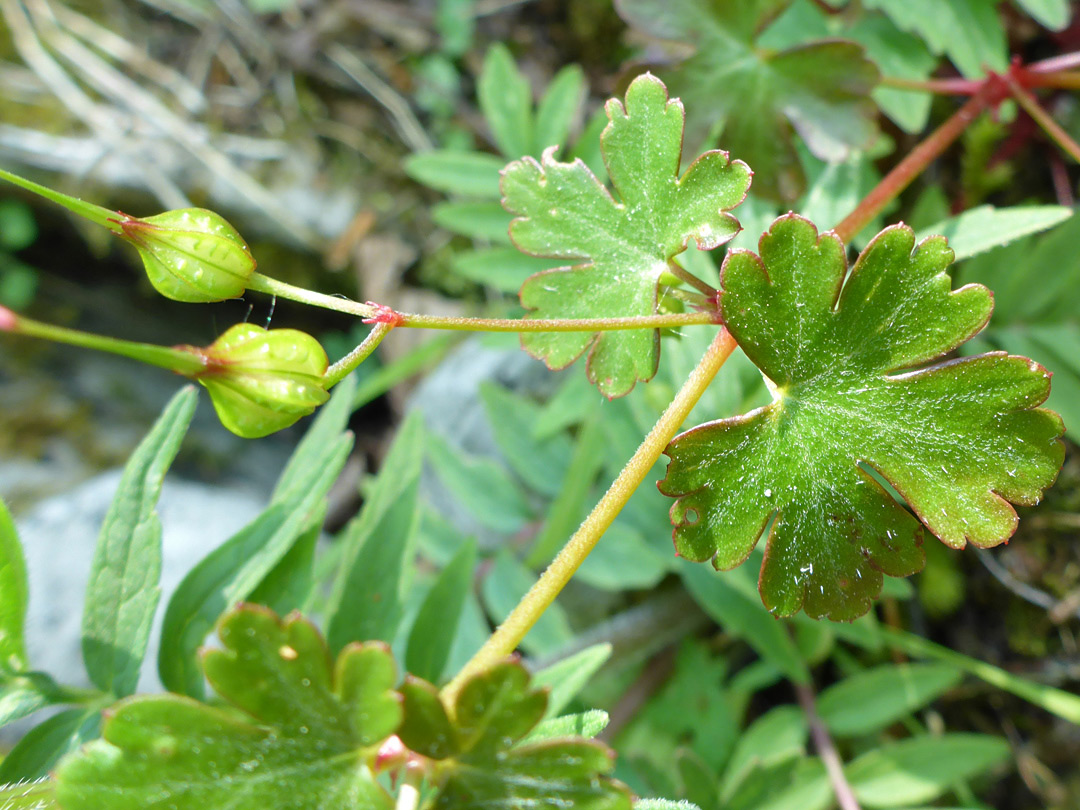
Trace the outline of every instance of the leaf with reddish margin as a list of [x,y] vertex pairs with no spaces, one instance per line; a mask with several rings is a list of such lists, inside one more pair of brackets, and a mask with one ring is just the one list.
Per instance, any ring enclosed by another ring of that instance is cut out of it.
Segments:
[[[985,325],[993,307],[990,291],[978,284],[952,291],[946,268],[953,256],[943,237],[930,237],[916,246],[912,229],[899,224],[878,234],[848,273],[843,245],[833,233],[821,234],[804,218],[789,214],[776,220],[760,242],[760,257],[748,251],[732,251],[723,264],[721,306],[727,328],[773,386],[775,401],[747,414],[702,425],[674,438],[667,451],[671,461],[660,490],[677,499],[671,510],[676,548],[682,556],[728,570],[746,560],[762,532],[771,525],[758,587],[767,608],[781,616],[803,609],[813,617],[850,620],[866,612],[882,585],[882,574],[904,577],[922,568],[924,530],[957,549],[969,541],[984,548],[1007,541],[1017,526],[1014,504],[1032,505],[1053,482],[1063,460],[1062,425],[1059,415],[1037,407],[1049,393],[1049,373],[1029,359],[995,353],[923,367],[966,341]],[[879,482],[879,476],[894,487],[916,514],[909,513]]]

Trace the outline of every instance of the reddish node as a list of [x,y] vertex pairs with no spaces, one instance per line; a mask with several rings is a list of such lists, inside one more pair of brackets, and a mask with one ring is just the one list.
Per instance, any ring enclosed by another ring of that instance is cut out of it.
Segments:
[[16,329],[17,325],[17,317],[14,312],[7,308],[0,305],[0,331],[12,331]]
[[385,324],[396,327],[402,325],[405,321],[404,316],[394,310],[388,306],[370,301],[365,302],[365,304],[374,308],[375,312],[372,316],[363,319],[362,322],[366,324]]

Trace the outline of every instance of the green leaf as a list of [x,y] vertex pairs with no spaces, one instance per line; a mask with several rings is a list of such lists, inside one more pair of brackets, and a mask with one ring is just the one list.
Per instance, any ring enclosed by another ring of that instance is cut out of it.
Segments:
[[664,541],[666,547],[663,553],[648,542],[640,532],[624,524],[616,523],[607,530],[603,539],[583,562],[576,574],[578,581],[606,591],[641,590],[653,588],[669,573],[675,568],[677,562],[670,546]]
[[986,68],[997,71],[1004,71],[1008,65],[1008,49],[1005,31],[997,10],[998,0],[950,0],[944,3],[937,0],[865,0],[865,7],[879,9],[889,16],[900,29],[912,32],[922,38],[935,54],[946,54],[957,68],[968,78],[983,78]]
[[525,255],[513,247],[494,247],[463,252],[453,257],[451,265],[455,273],[471,281],[489,286],[502,293],[517,293],[523,284],[531,275],[557,266],[557,261]]
[[433,189],[462,196],[495,199],[499,197],[500,174],[505,162],[502,158],[490,154],[452,150],[433,150],[411,155],[404,160],[404,171],[413,179]]
[[[843,33],[865,47],[868,56],[878,67],[883,76],[920,81],[929,78],[939,62],[918,38],[897,28],[893,21],[882,15],[868,14],[860,17]],[[933,94],[878,86],[871,95],[884,113],[906,132],[919,133],[927,126]]]
[[808,730],[805,715],[798,706],[781,706],[773,709],[753,722],[742,734],[726,767],[721,784],[721,801],[726,803],[753,770],[774,765],[799,756],[804,753]]
[[431,209],[432,218],[436,224],[452,232],[475,238],[484,239],[500,243],[509,243],[509,228],[512,218],[498,202],[469,202],[445,202],[437,204]]
[[445,668],[467,595],[472,587],[477,550],[475,541],[467,540],[442,571],[427,594],[410,631],[405,661],[407,672],[432,682],[439,682]]
[[0,680],[7,671],[17,671],[27,668],[28,662],[25,645],[25,619],[29,595],[24,555],[14,522],[5,504],[0,499]]
[[550,81],[536,109],[533,146],[529,154],[538,155],[551,146],[566,147],[570,129],[585,96],[586,87],[584,71],[577,65],[566,65]]
[[[58,713],[31,729],[5,757],[0,764],[0,784],[30,781],[46,777],[61,758],[100,734],[101,714],[97,709],[73,708]],[[1,800],[0,806],[7,807]]]
[[530,153],[533,142],[533,124],[532,93],[527,79],[519,70],[508,49],[501,43],[495,43],[487,52],[477,86],[479,104],[497,146],[507,158],[514,159]]
[[325,643],[313,626],[297,615],[283,620],[266,609],[245,605],[224,616],[218,630],[224,648],[204,653],[205,676],[230,708],[213,707],[176,695],[130,698],[110,709],[103,737],[63,763],[57,775],[57,798],[66,810],[108,807],[117,810],[200,810],[225,806],[239,810],[343,808],[389,808],[393,804],[370,770],[377,746],[398,728],[401,717],[400,699],[392,690],[396,678],[393,661],[385,645],[375,644],[349,646],[333,665]]
[[[724,264],[721,306],[726,324],[746,354],[773,383],[775,401],[749,414],[702,425],[675,438],[667,450],[671,460],[661,491],[678,499],[671,510],[676,546],[682,556],[727,570],[745,561],[765,528],[771,526],[759,582],[763,603],[776,615],[792,615],[802,607],[810,616],[849,620],[865,613],[881,588],[882,574],[904,576],[922,568],[924,527],[952,547],[997,545],[1015,532],[1017,516],[1010,503],[1033,504],[1053,481],[1063,459],[1062,424],[1057,414],[1036,407],[1049,393],[1048,373],[1028,358],[991,354],[911,371],[957,347],[985,325],[993,305],[989,290],[974,284],[953,292],[945,270],[952,257],[944,239],[928,239],[915,248],[912,229],[894,225],[874,238],[848,275],[843,245],[833,234],[822,235],[806,220],[790,214],[778,219],[760,241],[761,259],[745,250],[730,253]],[[867,469],[873,470],[901,493],[918,518],[895,501]]]
[[922,736],[872,750],[856,759],[846,767],[846,775],[859,801],[867,808],[902,807],[930,801],[944,794],[950,787],[979,774],[1006,760],[1010,753],[1009,745],[1001,738],[986,735],[953,733],[938,737]]
[[532,511],[519,486],[507,474],[503,466],[489,458],[469,455],[453,446],[441,436],[433,435],[428,440],[427,455],[438,477],[461,505],[483,525],[500,532],[511,534],[519,530],[532,516]]
[[308,526],[289,550],[246,598],[254,604],[267,607],[280,615],[304,608],[316,585],[314,570],[315,556],[326,515],[325,504],[314,512]]
[[608,712],[593,709],[580,713],[550,718],[540,723],[521,741],[525,743],[571,736],[589,738],[595,738],[608,725],[609,717]]
[[1017,206],[1000,209],[990,205],[982,205],[927,228],[917,236],[920,240],[936,233],[946,237],[957,261],[982,253],[1029,235],[1050,229],[1073,216],[1073,209],[1055,205],[1029,206]]
[[[203,695],[203,677],[196,662],[196,652],[219,618],[230,606],[249,597],[311,526],[313,518],[325,508],[324,499],[345,463],[352,446],[352,436],[346,433],[324,443],[318,456],[308,455],[314,448],[304,440],[293,455],[303,459],[302,466],[290,463],[282,475],[268,509],[200,561],[184,578],[170,599],[163,621],[162,638],[169,640],[159,649],[158,668],[161,681],[170,691],[197,696]],[[318,418],[311,429],[316,438],[323,438]],[[329,423],[336,424],[337,413],[331,411]]]
[[824,690],[819,696],[816,703],[817,712],[833,734],[840,736],[852,736],[872,733],[882,730],[929,703],[958,684],[962,675],[956,668],[942,664],[886,664],[850,677]]
[[755,40],[765,22],[786,3],[769,0],[622,0],[616,5],[624,19],[647,35],[679,40],[693,45],[695,54],[667,74],[673,94],[680,96],[693,112],[691,144],[714,143],[718,129],[722,146],[749,163],[755,173],[755,192],[790,201],[799,195],[805,181],[794,146],[796,133],[816,157],[832,162],[844,159],[849,148],[867,148],[874,136],[876,107],[869,96],[879,78],[878,71],[856,43],[832,39],[801,44],[779,50],[758,46]]
[[392,641],[402,616],[402,607],[411,572],[411,563],[415,550],[415,535],[419,520],[417,493],[425,436],[421,416],[415,411],[401,425],[361,511],[346,528],[338,541],[344,548],[327,611],[327,635],[332,649],[338,650],[351,641],[371,639]]
[[565,436],[554,436],[539,440],[532,435],[532,427],[541,412],[541,407],[525,397],[519,396],[494,383],[481,383],[480,395],[497,444],[512,469],[530,488],[543,495],[553,497],[558,493],[569,466],[572,450],[570,440]]
[[1067,27],[1072,15],[1069,0],[1015,0],[1019,6],[1044,26],[1054,31],[1061,31]]
[[[520,297],[531,318],[579,318],[644,316],[658,312],[658,283],[674,256],[684,251],[692,238],[702,249],[712,249],[729,240],[738,231],[738,223],[727,211],[742,202],[749,184],[750,171],[742,161],[729,161],[726,153],[714,150],[703,155],[679,178],[684,116],[681,102],[669,99],[664,84],[650,75],[638,77],[627,90],[625,105],[613,98],[605,108],[610,121],[600,138],[618,201],[582,163],[558,163],[549,149],[540,162],[528,157],[508,165],[503,176],[504,206],[519,217],[511,224],[510,238],[526,254],[567,259],[572,265],[533,275],[522,287]],[[629,393],[637,380],[649,380],[656,372],[659,354],[659,332],[639,329],[592,333],[523,333],[522,347],[554,369],[565,368],[587,351],[587,375],[609,398]]]
[[65,696],[60,688],[49,676],[39,672],[27,672],[9,677],[0,683],[0,727],[33,713],[48,706],[65,702]]
[[639,799],[634,802],[633,806],[634,810],[702,810],[699,806],[689,801],[683,800],[676,801],[674,800],[650,798],[651,799]]
[[408,748],[443,761],[437,773],[438,791],[433,807],[460,810],[492,810],[499,807],[564,808],[580,810],[630,810],[630,792],[608,776],[614,765],[613,753],[600,743],[572,738],[515,744],[537,726],[544,714],[547,700],[543,691],[529,688],[529,675],[522,665],[510,660],[467,680],[457,698],[452,722],[433,687],[412,678],[402,687],[405,719],[398,734]]
[[162,561],[161,526],[156,507],[165,475],[172,463],[185,436],[197,403],[197,391],[188,385],[172,398],[151,430],[135,450],[128,461],[102,526],[93,559],[87,589],[82,625],[82,652],[87,671],[92,682],[102,690],[120,697],[134,693],[160,595],[159,583]]
[[578,694],[610,657],[612,653],[612,645],[608,643],[599,643],[586,648],[563,659],[535,673],[532,682],[533,687],[545,687],[549,688],[548,703],[545,718],[552,718],[565,708]]
[[734,636],[744,639],[757,653],[796,683],[810,683],[809,671],[787,629],[779,623],[763,608],[752,583],[747,582],[741,571],[728,574],[717,574],[699,566],[681,565],[680,574],[689,592],[707,614]]

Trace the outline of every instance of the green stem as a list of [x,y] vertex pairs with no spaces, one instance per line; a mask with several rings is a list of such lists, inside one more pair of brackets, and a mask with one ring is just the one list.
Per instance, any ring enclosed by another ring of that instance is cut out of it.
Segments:
[[674,261],[669,261],[668,266],[668,271],[684,282],[695,288],[707,298],[715,299],[717,294],[717,290],[707,283],[691,273]]
[[700,362],[635,453],[585,520],[533,586],[479,650],[443,690],[444,702],[452,706],[459,691],[469,678],[500,661],[513,652],[521,641],[567,583],[644,479],[685,420],[720,368],[735,348],[736,343],[726,329],[721,329]]
[[1000,89],[995,82],[987,81],[964,105],[916,147],[882,179],[879,183],[834,230],[846,244],[857,234],[890,202],[895,198],[935,159],[959,137],[974,119],[1000,95]]
[[1080,725],[1080,696],[1014,675],[1000,668],[959,653],[904,630],[883,626],[882,631],[886,636],[886,642],[894,648],[914,657],[937,660],[945,662],[994,686],[1022,698],[1071,723]]
[[329,367],[324,377],[327,390],[336,385],[370,356],[384,338],[394,328],[392,324],[378,323],[358,346],[343,358]]
[[882,77],[879,82],[881,86],[901,90],[949,95],[972,95],[979,90],[984,82],[978,80],[958,79],[929,79],[923,80],[894,77]]
[[1075,161],[1080,162],[1080,146],[1052,117],[1038,102],[1033,95],[1028,92],[1014,79],[1010,77],[1007,82],[1010,93],[1017,102],[1040,127],[1057,143],[1060,148],[1072,157]]
[[112,353],[172,371],[185,376],[194,376],[205,370],[206,364],[204,359],[191,352],[178,348],[168,347],[101,336],[44,323],[15,314],[0,306],[0,331],[49,340],[55,342]]
[[348,314],[363,318],[371,318],[377,314],[377,308],[369,304],[362,304],[343,297],[336,297],[308,290],[271,278],[255,271],[250,277],[247,284],[248,289],[274,295],[281,298]]
[[529,332],[588,332],[641,329],[677,328],[689,325],[716,324],[716,313],[706,312],[662,314],[645,316],[584,319],[535,319],[456,317],[396,312],[384,306],[370,303],[360,303],[347,298],[331,296],[306,290],[271,278],[255,272],[248,282],[248,289],[275,295],[287,299],[401,327],[449,330],[522,333]]
[[117,212],[79,199],[54,190],[4,170],[0,168],[0,178],[62,206],[76,214],[106,228],[117,234],[123,233],[117,221],[121,215]]
[[1059,71],[1043,73],[1029,70],[1025,75],[1027,86],[1036,87],[1044,87],[1060,89],[1080,89],[1080,72],[1074,71]]
[[620,317],[585,319],[500,319],[438,316],[398,313],[400,321],[397,325],[418,328],[434,328],[450,330],[501,332],[589,332],[619,330],[674,328],[690,325],[716,324],[716,314],[712,312],[694,312],[628,317]]

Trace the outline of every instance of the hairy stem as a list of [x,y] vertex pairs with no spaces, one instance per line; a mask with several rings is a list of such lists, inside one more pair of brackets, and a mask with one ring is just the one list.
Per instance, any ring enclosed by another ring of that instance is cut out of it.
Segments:
[[397,325],[418,328],[434,328],[448,330],[498,332],[586,332],[641,329],[676,328],[689,325],[717,324],[717,315],[713,312],[694,312],[625,317],[578,319],[502,319],[436,316],[405,313],[398,313],[400,321]]
[[1010,77],[1007,81],[1010,94],[1025,111],[1055,142],[1064,151],[1072,157],[1075,161],[1080,162],[1080,146],[1052,117],[1038,102],[1035,98],[1014,79]]
[[335,386],[372,354],[388,333],[394,328],[392,324],[377,323],[361,343],[342,359],[330,366],[324,376],[327,390]]
[[596,506],[534,585],[475,655],[443,690],[444,703],[451,705],[465,682],[472,676],[488,668],[512,653],[531,628],[567,583],[644,479],[685,420],[717,372],[735,348],[736,343],[726,329],[721,329],[704,356],[642,443]]
[[890,202],[894,199],[935,159],[962,134],[969,124],[999,96],[1001,91],[996,82],[987,81],[964,105],[916,147],[882,179],[879,183],[834,230],[845,244],[857,234]]
[[277,280],[257,272],[252,274],[247,283],[248,289],[266,293],[297,302],[341,312],[363,318],[371,318],[377,314],[377,308],[373,305],[356,302],[344,297],[338,297],[312,291]]
[[923,80],[894,77],[881,77],[880,86],[901,90],[949,95],[974,95],[982,85],[983,81],[955,78],[957,79],[927,79]]
[[703,294],[707,298],[715,298],[717,294],[717,290],[707,283],[680,266],[676,261],[669,261],[668,266],[668,271],[685,283],[693,287]]
[[577,319],[535,319],[456,317],[395,312],[384,306],[368,302],[362,304],[347,298],[317,293],[276,280],[259,273],[253,273],[248,284],[249,289],[379,322],[389,323],[393,326],[461,331],[506,332],[518,333],[531,332],[588,332],[643,329],[676,328],[689,325],[717,324],[717,315],[713,312],[675,313],[628,317]]

